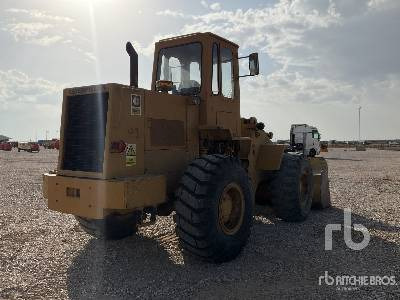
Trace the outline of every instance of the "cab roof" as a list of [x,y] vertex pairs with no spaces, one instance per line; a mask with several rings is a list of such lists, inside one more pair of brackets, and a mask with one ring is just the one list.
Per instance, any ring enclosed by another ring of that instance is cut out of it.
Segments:
[[210,32],[200,33],[202,32],[196,32],[198,33],[194,33],[183,35],[167,38],[159,40],[158,44],[159,43],[173,41],[178,41],[179,39],[196,38],[194,37],[207,38],[216,38],[228,43],[232,45],[233,46],[238,48],[240,46],[235,43],[222,37]]

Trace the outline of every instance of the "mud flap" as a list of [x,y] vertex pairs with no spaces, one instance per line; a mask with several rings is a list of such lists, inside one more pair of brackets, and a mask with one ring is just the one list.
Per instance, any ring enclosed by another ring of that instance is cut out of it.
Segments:
[[327,208],[331,206],[330,192],[329,187],[328,171],[328,167],[327,163],[325,159],[321,157],[315,157],[313,158],[309,158],[310,162],[313,172],[314,188],[313,195],[312,208],[321,209]]

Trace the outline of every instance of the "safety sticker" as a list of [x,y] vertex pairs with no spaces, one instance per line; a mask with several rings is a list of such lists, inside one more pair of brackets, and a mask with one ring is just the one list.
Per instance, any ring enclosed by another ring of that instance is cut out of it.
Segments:
[[141,114],[141,97],[140,95],[132,94],[131,95],[131,115],[138,116],[142,115]]
[[136,165],[136,144],[128,144],[126,148],[126,166],[128,167]]

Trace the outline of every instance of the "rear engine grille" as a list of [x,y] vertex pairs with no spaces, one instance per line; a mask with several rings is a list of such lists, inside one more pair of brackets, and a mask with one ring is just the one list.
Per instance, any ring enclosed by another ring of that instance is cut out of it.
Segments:
[[105,135],[107,119],[108,103],[109,93],[98,93],[94,94],[80,95],[67,97],[66,110],[66,122],[64,128],[64,150],[63,169],[67,170],[89,172],[102,172],[103,168],[105,141]]

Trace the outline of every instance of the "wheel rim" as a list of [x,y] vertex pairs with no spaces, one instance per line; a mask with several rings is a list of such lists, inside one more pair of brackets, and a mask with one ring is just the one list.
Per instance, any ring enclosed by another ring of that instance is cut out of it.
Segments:
[[219,202],[219,223],[220,227],[225,234],[230,235],[234,235],[241,227],[243,221],[244,211],[244,197],[240,186],[235,183],[229,183],[224,189],[221,195]]
[[307,201],[307,197],[306,197],[309,191],[309,187],[308,180],[309,173],[307,172],[303,174],[302,175],[299,182],[300,188],[300,202],[302,206],[305,206]]

